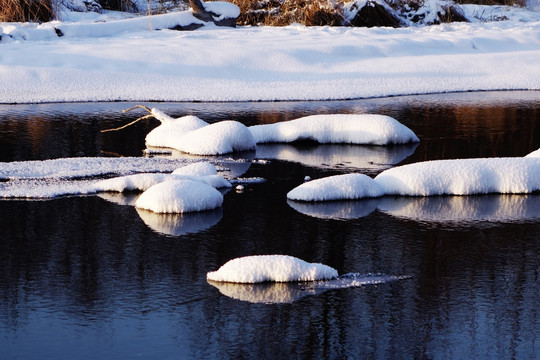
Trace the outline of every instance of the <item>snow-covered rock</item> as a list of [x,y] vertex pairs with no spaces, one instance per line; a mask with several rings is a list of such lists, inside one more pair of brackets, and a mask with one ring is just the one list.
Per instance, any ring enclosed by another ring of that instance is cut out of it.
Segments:
[[247,283],[276,282],[290,282],[311,281],[336,278],[338,274],[336,270],[326,265],[315,263],[308,263],[300,259],[291,256],[283,255],[260,255],[258,256],[248,256],[231,260],[222,266],[216,271],[207,273],[207,279],[220,282]]
[[152,211],[158,213],[182,213],[215,209],[221,206],[223,202],[223,195],[213,187],[198,181],[188,180],[178,180],[176,181],[167,181],[156,184],[141,194],[139,198],[136,202],[136,207]]
[[312,140],[322,143],[341,143],[377,145],[400,144],[419,141],[418,137],[408,128],[389,116],[373,114],[335,114],[331,115],[314,115],[288,121],[270,124],[250,126],[250,130],[253,134],[257,143],[292,142],[299,140]]
[[388,195],[419,196],[448,195],[465,195],[497,193],[502,194],[522,194],[540,191],[540,158],[531,155],[527,157],[503,158],[488,158],[441,160],[421,162],[392,168],[382,172],[373,179],[366,176],[358,179],[351,177],[352,174],[338,175],[302,184],[290,191],[287,196],[290,200],[319,201],[346,199],[355,199]]
[[387,195],[427,196],[436,195],[465,195],[495,193],[510,194],[529,193],[540,190],[540,159],[533,157],[517,158],[488,158],[441,160],[422,162],[397,167],[384,171],[374,179],[384,190]]
[[152,115],[162,122],[159,126],[150,131],[145,138],[146,144],[150,146],[174,148],[178,138],[190,132],[206,126],[209,124],[195,116],[189,115],[175,119],[154,108],[152,110]]
[[202,161],[201,162],[197,162],[181,167],[177,169],[172,172],[173,175],[182,175],[203,176],[209,176],[217,174],[217,170],[215,166],[208,162]]
[[146,142],[148,146],[164,147],[173,148],[186,153],[201,155],[218,155],[238,151],[254,150],[256,144],[253,136],[246,126],[236,121],[223,121],[211,124],[204,125],[199,118],[191,116],[177,119],[171,122],[165,122],[147,135]]
[[306,182],[293,189],[287,194],[287,198],[291,200],[308,201],[324,201],[350,199],[357,199],[369,197],[378,197],[384,195],[384,189],[366,174],[348,174],[332,176]]

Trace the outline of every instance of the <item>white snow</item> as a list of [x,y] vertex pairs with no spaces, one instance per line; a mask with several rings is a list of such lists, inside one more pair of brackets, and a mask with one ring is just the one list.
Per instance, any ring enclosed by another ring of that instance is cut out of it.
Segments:
[[97,157],[93,158],[87,157],[81,157],[79,158],[63,158],[47,160],[4,162],[0,162],[0,179],[35,178],[54,178],[63,179],[89,177],[110,174],[132,174],[138,172],[170,172],[187,163],[187,161],[182,159],[151,158],[137,157],[115,158]]
[[[42,24],[0,23],[0,103],[18,103],[84,101],[145,101],[149,100],[178,101],[250,101],[343,99],[411,94],[485,90],[540,89],[540,13],[537,8],[533,10],[507,7],[463,7],[465,12],[474,22],[400,28],[309,27],[294,25],[283,27],[247,27],[225,28],[207,24],[196,31],[175,31],[166,29],[172,26],[200,22],[188,11],[124,19],[112,19],[110,14],[96,21],[95,14],[88,13],[88,21],[67,11],[60,20]],[[65,36],[58,37],[55,30],[61,31]]]
[[540,158],[533,156],[529,157],[460,159],[428,161],[399,166],[383,171],[373,179],[365,176],[354,178],[349,174],[333,176],[316,180],[302,184],[290,191],[286,197],[292,200],[311,201],[320,201],[350,199],[355,199],[388,195],[421,196],[446,195],[465,195],[497,193],[502,194],[522,194],[540,191]]
[[251,126],[249,129],[254,136],[257,143],[293,142],[299,140],[312,140],[322,143],[341,143],[375,145],[400,144],[419,141],[418,137],[408,128],[389,116],[372,114],[336,114],[332,115],[313,115],[293,120],[270,124]]
[[250,256],[232,259],[222,266],[216,271],[207,273],[207,279],[219,282],[248,283],[275,282],[290,282],[311,281],[336,278],[338,275],[337,270],[325,265],[317,263],[308,263],[300,259],[291,256],[283,255],[260,255],[256,256]]
[[237,18],[240,14],[240,10],[238,6],[229,2],[214,1],[210,1],[206,2],[201,1],[206,11],[212,12],[219,15],[218,19],[214,17],[215,20],[220,20],[226,18]]
[[225,121],[209,124],[194,116],[186,116],[176,119],[174,119],[156,109],[152,109],[152,114],[163,123],[148,133],[145,139],[147,146],[171,148],[190,154],[205,155],[218,155],[238,151],[253,150],[256,144],[253,136],[246,126],[239,122],[235,121]]
[[379,197],[385,194],[383,188],[367,175],[356,173],[332,176],[306,182],[293,189],[287,194],[287,198],[293,200],[323,201],[349,199],[356,199],[368,197]]
[[149,210],[158,213],[182,213],[198,211],[211,210],[220,207],[223,202],[223,195],[214,188],[199,181],[187,180],[175,180],[173,181],[167,181],[156,184],[141,194],[135,204],[137,208]]
[[401,166],[386,170],[373,179],[384,189],[385,194],[392,195],[424,196],[441,195],[465,195],[494,193],[509,194],[516,194],[529,193],[540,190],[540,158],[526,157],[522,158],[489,158],[442,160],[423,162]]
[[[182,161],[153,158],[68,158],[52,160],[0,163],[0,178],[10,179],[6,182],[0,182],[0,198],[49,198],[66,195],[80,195],[104,192],[144,191],[161,182],[179,180],[191,180],[201,182],[215,188],[231,188],[231,183],[217,173],[215,166],[206,162],[197,162],[178,168]],[[107,174],[126,174],[130,175],[119,176],[98,181],[95,177]],[[137,171],[148,171],[140,173],[132,174]]]

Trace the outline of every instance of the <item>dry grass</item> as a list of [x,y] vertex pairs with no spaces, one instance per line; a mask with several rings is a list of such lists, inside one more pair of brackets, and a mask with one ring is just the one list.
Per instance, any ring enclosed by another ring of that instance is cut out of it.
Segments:
[[0,0],[0,22],[46,22],[51,20],[53,16],[53,13],[51,0]]
[[283,26],[295,23],[300,23],[309,26],[320,26],[324,25],[335,26],[341,25],[343,21],[343,14],[339,2],[328,0],[263,0],[259,1],[243,0],[229,0],[240,8],[241,14],[237,21],[238,25],[254,25]]

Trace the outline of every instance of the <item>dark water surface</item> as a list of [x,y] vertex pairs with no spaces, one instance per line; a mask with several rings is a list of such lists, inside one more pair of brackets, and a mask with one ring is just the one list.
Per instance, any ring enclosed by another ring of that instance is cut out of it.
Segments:
[[[288,203],[285,195],[308,175],[314,178],[359,170],[372,176],[394,164],[439,159],[525,155],[540,147],[540,92],[495,92],[402,97],[338,102],[278,103],[150,103],[174,117],[192,114],[210,122],[233,118],[249,125],[284,121],[307,115],[327,113],[377,113],[389,115],[411,128],[422,141],[415,147],[389,147],[292,145],[262,148],[255,153],[234,156],[247,159],[269,158],[269,162],[247,162],[243,178],[262,177],[265,183],[248,183],[244,192],[227,191],[222,208],[215,211],[181,216],[159,216],[133,208],[128,197],[111,195],[66,197],[43,201],[0,200],[0,359],[286,359],[540,359],[540,195],[497,195],[464,197],[394,198],[330,203],[323,205]],[[101,134],[99,130],[119,126],[143,115],[143,111],[120,113],[132,103],[91,104],[0,105],[0,162],[87,156],[142,156],[145,134],[159,123],[147,119],[121,132]],[[295,286],[277,285],[219,287],[206,282],[206,274],[233,258],[261,254],[286,254],[332,266],[342,273],[410,275],[411,279],[311,294]]]

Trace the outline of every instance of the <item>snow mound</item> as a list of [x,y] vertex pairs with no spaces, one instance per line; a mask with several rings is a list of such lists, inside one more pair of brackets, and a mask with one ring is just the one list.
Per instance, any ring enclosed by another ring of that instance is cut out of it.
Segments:
[[240,14],[240,10],[238,6],[229,2],[220,1],[216,1],[204,2],[201,1],[205,9],[210,12],[217,14],[219,14],[219,18],[215,18],[215,20],[220,20],[226,18],[237,18]]
[[205,176],[217,175],[217,170],[215,166],[210,163],[202,161],[204,162],[198,162],[181,167],[172,172],[173,175],[184,175]]
[[536,157],[536,158],[540,157],[540,149],[536,150],[532,152],[525,156],[525,157],[529,158]]
[[343,143],[380,145],[393,144],[402,144],[412,142],[419,142],[418,137],[408,128],[389,116],[372,114],[362,114],[358,115],[348,114],[336,114],[332,115],[314,115],[279,123],[253,126],[249,128],[257,143],[284,142],[293,142],[299,140],[312,140],[322,143]]
[[207,273],[207,279],[219,282],[248,283],[275,282],[290,282],[311,281],[336,278],[338,275],[337,270],[325,265],[316,263],[308,263],[300,259],[291,256],[283,255],[262,255],[258,256],[248,256],[231,260],[225,264],[216,271]]
[[118,192],[131,191],[144,191],[157,184],[165,181],[186,180],[198,181],[204,183],[217,189],[231,187],[232,185],[222,177],[218,175],[195,176],[185,175],[150,173],[146,173],[142,174],[137,174],[107,179],[99,181],[94,185],[94,190],[97,192],[114,191]]
[[179,137],[198,129],[208,125],[209,124],[197,117],[189,115],[175,119],[161,112],[160,110],[153,108],[151,111],[152,115],[163,123],[149,132],[145,138],[147,145],[152,146],[174,148],[174,145]]
[[223,202],[223,195],[213,187],[198,181],[188,180],[177,180],[175,181],[167,181],[156,184],[141,194],[135,205],[136,207],[152,211],[158,213],[180,213],[209,210],[217,208],[221,206]]
[[201,155],[217,155],[240,151],[253,150],[256,144],[253,136],[246,126],[236,121],[223,121],[209,125],[205,125],[200,122],[201,120],[195,117],[185,117],[169,122],[165,122],[147,135],[146,142],[148,146],[164,147],[173,148],[186,153]]
[[393,168],[383,172],[374,179],[384,190],[387,195],[394,195],[424,196],[439,195],[463,195],[497,193],[506,194],[512,194],[529,193],[540,190],[540,159],[532,157],[522,158],[489,158],[442,160],[422,162]]
[[495,193],[504,194],[522,194],[540,191],[540,157],[530,156],[519,158],[486,158],[442,160],[430,161],[410,164],[389,169],[382,172],[373,179],[366,176],[358,179],[351,177],[351,174],[333,176],[302,184],[290,191],[287,195],[287,199],[308,201],[349,200],[389,195],[418,196],[487,194]]
[[287,194],[287,198],[291,200],[308,201],[327,201],[332,200],[355,199],[370,197],[379,197],[384,195],[384,189],[367,175],[361,174],[347,174],[343,175],[337,175],[310,181],[302,184],[292,190]]

